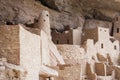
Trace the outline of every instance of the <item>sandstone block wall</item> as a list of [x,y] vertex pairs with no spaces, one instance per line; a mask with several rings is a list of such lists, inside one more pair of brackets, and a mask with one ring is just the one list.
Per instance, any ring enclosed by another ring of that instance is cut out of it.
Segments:
[[119,27],[120,23],[120,18],[118,13],[114,18],[113,24],[114,24],[113,30],[113,34],[118,33],[120,33],[120,25]]
[[55,44],[73,44],[73,31],[71,29],[70,31],[66,31],[62,33],[56,32],[57,31],[52,31],[52,39]]
[[98,76],[106,76],[106,67],[104,63],[95,63],[95,71]]
[[79,65],[75,65],[73,66],[65,67],[64,70],[58,70],[59,76],[58,78],[55,78],[55,80],[81,80],[81,66]]
[[118,33],[114,33],[115,40],[116,38],[119,42],[120,40],[120,34]]
[[119,67],[115,67],[115,78],[119,80],[120,78],[120,68]]
[[88,63],[86,63],[86,71],[87,79],[92,80],[96,80],[97,76],[95,72],[94,74],[93,68],[92,70],[93,67],[94,66]]
[[67,66],[63,67],[61,70],[61,67],[59,71],[58,69],[59,74],[60,74],[58,78],[54,80],[81,80],[82,78],[82,72],[86,71],[85,70],[85,66],[81,64],[83,64],[83,55],[81,54],[84,54],[84,50],[81,48],[79,47],[81,46],[73,45],[57,45],[58,50],[63,57],[64,60]]
[[[14,26],[12,25],[10,26],[1,26],[0,29],[0,34],[1,32],[0,37],[1,37],[0,40],[0,57],[7,58],[8,62],[10,63],[19,65],[23,67],[27,70],[27,75],[26,80],[31,80],[36,79],[34,80],[39,80],[39,74],[41,63],[41,44],[40,33],[39,31],[39,36],[36,31],[37,30],[35,30],[31,28],[24,27],[23,25],[18,25]],[[3,45],[5,46],[2,46]]]
[[[74,45],[75,46],[71,45],[57,45],[58,50],[63,57],[63,59],[64,59],[66,64],[81,64],[81,62],[83,58],[83,54],[84,50],[81,49],[80,46]],[[78,56],[79,56],[79,57],[78,58]]]
[[20,26],[16,25],[12,26],[14,25],[8,26],[7,25],[3,26],[1,24],[0,29],[0,58],[3,58],[1,57],[9,59],[8,60],[8,62],[15,64],[20,64],[20,60],[19,62],[20,59],[19,57],[20,55],[20,50],[19,35],[19,27]]
[[52,39],[55,44],[67,44],[80,45],[81,43],[81,38],[82,28],[80,27],[77,28],[72,30],[68,30],[61,33],[54,30],[52,32]]
[[93,39],[95,43],[97,40],[98,42],[98,36],[99,38],[98,33],[98,29],[96,28],[94,29],[89,29],[83,30],[82,36],[81,40],[82,38],[81,42],[82,44],[88,39]]

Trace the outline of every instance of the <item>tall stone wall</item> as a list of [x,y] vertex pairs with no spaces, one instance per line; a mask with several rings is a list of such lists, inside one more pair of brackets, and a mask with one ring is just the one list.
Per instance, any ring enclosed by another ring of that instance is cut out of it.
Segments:
[[34,32],[34,34],[30,32],[24,27],[21,25],[20,26],[20,65],[26,69],[27,71],[27,75],[25,80],[39,80],[39,76],[41,63],[41,45],[40,41],[41,41],[40,35],[36,35]]
[[8,62],[15,64],[20,64],[20,63],[19,59],[20,60],[19,56],[20,52],[20,48],[19,37],[19,27],[20,26],[16,25],[12,26],[14,25],[8,26],[7,25],[3,26],[1,24],[0,29],[0,58],[7,58]]
[[82,45],[87,39],[93,39],[95,43],[97,40],[98,42],[98,36],[99,38],[98,33],[98,29],[96,28],[94,29],[89,29],[83,30],[82,37],[81,36],[82,40],[81,38],[82,42],[81,40]]

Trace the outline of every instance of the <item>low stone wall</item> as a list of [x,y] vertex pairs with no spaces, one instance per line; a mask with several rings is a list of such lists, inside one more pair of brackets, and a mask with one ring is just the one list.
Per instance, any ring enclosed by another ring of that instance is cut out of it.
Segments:
[[80,79],[81,77],[81,65],[75,65],[66,67],[62,70],[58,70],[59,76],[58,78],[55,78],[55,80],[82,80]]
[[10,64],[6,62],[8,61],[4,58],[0,58],[0,80],[25,80],[27,72],[26,74],[26,71],[22,71],[22,67],[14,65],[15,64]]

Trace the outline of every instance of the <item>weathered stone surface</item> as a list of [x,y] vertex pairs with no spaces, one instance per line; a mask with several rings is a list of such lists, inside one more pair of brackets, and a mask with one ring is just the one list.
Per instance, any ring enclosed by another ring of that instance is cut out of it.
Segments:
[[115,67],[115,78],[119,80],[120,78],[120,68],[119,67]]
[[99,53],[97,53],[97,57],[99,61],[103,62],[107,62],[107,58],[104,57],[104,56]]
[[106,76],[106,65],[103,63],[95,63],[95,71],[98,76]]
[[[64,59],[66,64],[81,64],[82,62],[84,50],[81,48],[79,47],[81,46],[75,45],[57,45],[58,50],[61,54],[63,56],[63,60]],[[78,58],[78,56],[79,56],[79,57]]]
[[[19,57],[20,51],[19,53],[20,49],[19,50],[20,46],[19,43],[20,45],[19,38],[19,28],[16,24],[15,26],[0,26],[0,37],[3,37],[1,38],[0,39],[0,46],[3,46],[1,47],[0,48],[0,57],[2,58],[6,57],[8,60],[8,62],[15,64],[19,64],[20,62],[19,61]],[[11,37],[12,36],[14,37]]]
[[[66,0],[57,1],[55,0],[48,0],[50,1],[46,0],[40,0],[43,4],[44,5],[52,9],[59,11],[63,11],[72,12],[72,13],[77,11],[78,13],[82,11],[82,13],[84,13],[83,15],[87,18],[92,18],[102,20],[108,21],[112,21],[112,20],[117,12],[118,11],[120,10],[119,7],[120,7],[119,4],[120,4],[119,1],[114,0],[110,0],[108,3],[107,0],[98,1],[96,0],[70,0],[72,1]],[[112,3],[112,8],[111,6]]]
[[0,80],[25,80],[26,74],[25,70],[21,67],[19,66],[17,66],[13,64],[7,63],[6,58],[0,58],[0,62],[3,63],[1,67],[0,65]]
[[106,74],[107,76],[111,76],[113,72],[114,68],[114,66],[106,65]]
[[[50,13],[51,28],[64,29],[64,27],[68,26],[73,27],[75,27],[82,26],[84,22],[84,18],[81,14],[81,9],[78,7],[74,6],[69,9],[69,4],[74,5],[76,5],[76,1],[73,0],[73,1],[69,3],[69,1],[65,1],[65,7],[63,7],[63,1],[55,1],[55,5],[58,4],[60,4],[60,6],[58,6],[63,8],[61,9],[66,9],[65,11],[57,12],[59,11],[54,11],[44,6],[39,2],[41,1],[31,0],[8,0],[4,1],[0,1],[0,23],[3,24],[16,24],[20,23],[25,24],[31,24],[35,22],[35,21],[33,20],[38,19],[39,15],[43,9],[46,10],[48,10]],[[55,6],[54,5],[54,1],[50,0],[51,1],[47,1],[51,3],[49,5]],[[80,12],[76,12],[77,9]],[[69,10],[72,10],[70,13]],[[78,3],[77,6],[79,6]],[[73,2],[75,3],[72,3]]]
[[98,20],[94,19],[86,19],[84,26],[83,30],[84,29],[93,29],[97,27],[102,27],[109,28],[110,32],[111,31],[112,23],[107,21]]
[[[58,72],[49,67],[60,65],[64,65],[65,63],[62,57],[59,53],[56,46],[54,44],[51,39],[50,29],[49,16],[47,11],[43,11],[41,15],[40,21],[37,22],[39,22],[41,21],[45,23],[40,24],[39,28],[31,28],[25,27],[25,26],[21,24],[17,25],[13,25],[9,26],[10,25],[4,26],[5,25],[0,26],[0,33],[1,31],[0,38],[1,36],[0,40],[1,44],[2,44],[6,46],[2,47],[2,45],[0,45],[0,52],[1,50],[0,57],[3,58],[7,58],[8,62],[13,64],[1,63],[0,68],[2,70],[4,70],[4,66],[3,65],[9,69],[21,71],[20,67],[22,66],[27,73],[26,79],[25,80],[39,80],[39,75],[40,77],[42,73],[44,73],[46,74],[45,77],[51,77],[51,75],[54,76],[58,76]],[[13,77],[9,79],[9,80],[13,80]],[[10,73],[11,75],[9,76],[13,76],[11,72]],[[16,45],[17,42],[20,45]],[[20,72],[20,78],[22,74]],[[48,52],[46,52],[46,50],[47,48]],[[22,79],[20,80],[24,80],[25,79]],[[43,21],[46,20],[48,21]],[[47,58],[48,60],[45,59]],[[11,65],[14,64],[16,65]],[[5,51],[2,51],[3,50]]]
[[112,78],[112,76],[97,76],[97,80],[114,80],[116,79]]
[[80,79],[81,80],[82,78],[82,71],[84,71],[84,65],[82,65],[83,63],[83,57],[84,51],[81,47],[80,49],[80,46],[76,45],[57,45],[58,50],[63,57],[64,60],[66,64],[67,65],[59,66],[59,69],[57,69],[59,73],[59,77],[54,80],[64,80],[62,79],[69,80],[76,80]]
[[82,28],[80,27],[78,27],[78,28],[70,30],[65,31],[61,33],[62,32],[56,32],[58,31],[54,30],[51,32],[52,36],[52,39],[55,44],[69,44],[73,45],[71,44],[76,45],[80,45],[81,41]]
[[113,63],[111,59],[111,57],[108,53],[107,55],[108,63],[109,65],[113,65]]
[[106,0],[99,1],[95,0],[70,0],[72,1],[66,0],[62,0],[58,1],[54,0],[3,0],[5,1],[0,1],[0,23],[3,24],[16,24],[18,23],[29,24],[33,23],[35,18],[37,19],[41,11],[41,10],[45,9],[50,11],[51,15],[51,19],[50,17],[51,23],[51,27],[54,28],[60,29],[64,29],[64,27],[68,26],[68,25],[72,27],[77,27],[83,25],[84,21],[84,17],[86,18],[90,18],[95,19],[107,21],[112,21],[112,20],[117,13],[119,11],[120,11],[119,7],[120,2],[115,0],[110,0],[109,2]]
[[[119,12],[120,8],[119,10],[120,4],[119,6],[120,2],[119,0],[110,0],[109,2],[106,0],[101,0],[103,1],[99,0],[101,1],[97,0],[80,0],[83,4],[84,6],[93,8],[97,7],[96,8],[108,9],[113,10],[118,10]],[[93,4],[88,4],[91,3]],[[112,3],[112,7],[111,5]],[[89,5],[86,5],[87,4]]]
[[88,62],[86,65],[86,74],[89,80],[96,80],[97,76],[96,73],[93,72],[92,67]]
[[66,66],[64,70],[58,70],[59,74],[59,77],[56,79],[54,80],[77,80],[81,79],[81,74],[82,76],[81,71],[81,66],[79,65],[75,65],[73,66],[67,67]]
[[[78,27],[83,27],[84,23],[84,16],[87,20],[89,17],[91,22],[89,28],[91,27],[102,26],[106,27],[111,28],[111,23],[109,26],[109,22],[104,22],[107,21],[112,21],[117,12],[115,11],[120,11],[119,6],[120,3],[119,0],[110,0],[109,2],[106,0],[70,0],[72,1],[66,0],[58,0],[60,1],[54,0],[39,0],[40,1],[33,0],[2,0],[4,1],[0,1],[0,24],[15,24],[22,23],[27,25],[35,22],[34,19],[38,19],[38,17],[42,10],[44,9],[48,10],[51,14],[50,15],[51,24],[51,28],[64,29],[68,26],[73,28]],[[31,73],[31,76],[37,75],[33,72],[37,72],[38,66],[39,64],[35,63],[41,61],[38,57],[42,57],[36,52],[40,52],[40,49],[35,47],[38,46],[40,47],[39,40],[40,38],[33,36],[34,32],[38,34],[40,34],[36,32],[36,30],[30,34],[29,35],[29,29],[27,34],[27,29],[22,29],[24,30],[26,34],[21,36],[24,40],[20,40],[23,41],[22,47],[27,47],[25,48],[20,49],[23,51],[22,54],[23,61],[22,62],[25,67],[31,71]],[[19,64],[19,58],[20,56],[18,55],[20,51],[19,50],[19,38],[17,33],[19,33],[18,29],[14,28],[10,28],[4,29],[0,29],[0,37],[4,37],[0,39],[0,46],[2,46],[0,52],[0,57],[4,57],[8,58],[8,62]],[[76,79],[81,76],[78,72],[82,69],[79,66],[82,64],[83,56],[84,55],[80,54],[85,52],[81,50],[79,46],[67,46],[67,49],[65,45],[64,48],[60,51],[61,53],[64,57],[65,61],[68,65],[71,64],[70,67],[62,67],[61,73],[62,77],[62,79],[60,75],[60,80],[65,79],[72,80]],[[104,79],[106,75],[109,75],[107,79],[111,79],[111,76],[114,69],[115,71],[115,75],[116,79],[120,79],[119,74],[119,67],[114,68],[114,63],[117,64],[118,48],[118,44],[120,43],[116,42],[114,44],[114,38],[112,43],[110,39],[110,43],[104,45],[109,49],[102,49],[103,53],[98,51],[98,53],[104,54],[108,57],[105,57],[101,55],[97,55],[98,60],[100,63],[104,62],[107,64],[103,66],[99,65],[96,68],[98,72],[95,72],[99,75],[103,75],[102,76],[97,76],[102,78],[100,79]],[[94,46],[90,46],[92,47],[85,48],[88,53],[87,58],[89,57],[93,59],[88,59],[88,62],[92,61],[91,62],[90,64],[87,64],[87,77],[92,80],[96,79],[96,75],[92,69],[94,68],[94,61],[97,61],[96,57],[97,56],[93,55],[96,51],[96,47],[92,48]],[[18,80],[12,76],[16,76],[17,71],[8,71],[9,76],[11,76],[9,80],[13,79]],[[57,64],[57,61],[55,57],[56,56],[59,62],[60,60],[61,62],[61,58],[58,58],[60,56],[56,55],[52,59],[51,63],[53,64],[54,63]],[[95,19],[106,20],[100,23],[90,19]],[[103,35],[100,35],[101,40],[105,39],[109,36],[102,36],[106,34],[101,34]],[[54,48],[51,52],[51,57],[52,52],[57,53],[59,53],[53,50],[57,48],[53,46],[51,49]],[[24,54],[28,54],[29,53],[28,59],[24,59]],[[37,68],[35,71],[32,71],[31,70],[31,67]],[[106,68],[106,72],[103,70],[104,66],[108,66]],[[1,66],[0,69],[4,71],[4,66]],[[97,44],[98,49],[102,48],[100,44],[99,43],[99,47]],[[73,76],[76,78],[70,77],[73,75],[71,74],[76,74],[74,75]],[[82,67],[86,67],[84,63]],[[103,73],[99,73],[102,69]],[[90,21],[86,21],[87,24]],[[107,43],[109,41],[107,41],[103,43]],[[35,42],[39,43],[37,44],[33,43]],[[30,55],[33,58],[29,58]],[[4,65],[1,62],[0,65]],[[28,42],[28,46],[24,45],[27,44]],[[35,79],[32,77],[31,80]],[[41,4],[39,1],[43,2]],[[53,44],[52,42],[49,46]],[[48,44],[47,46],[46,50],[48,48]],[[33,66],[33,62],[34,64],[36,66]],[[106,55],[106,54],[110,54],[111,55]],[[63,73],[65,74],[63,76],[62,72]],[[48,64],[49,62],[50,60],[48,60]],[[44,4],[45,6],[41,5]],[[48,8],[44,7],[47,6]],[[45,25],[41,26],[44,27]],[[118,35],[117,38],[119,39]],[[35,55],[31,54],[34,53]],[[46,55],[45,58],[43,59],[46,59]],[[53,63],[52,62],[54,60],[55,60]],[[92,24],[95,23],[95,25]],[[44,52],[46,52],[45,49]],[[1,54],[1,53],[5,53],[3,54]],[[49,32],[50,28],[48,31]],[[11,38],[12,35],[12,40]],[[111,47],[108,46],[110,45]],[[25,64],[27,63],[28,65]]]
[[[107,3],[107,1],[105,0],[106,1],[87,0],[89,1],[83,0],[71,0],[73,1],[65,0],[59,0],[61,1],[52,0],[8,0],[4,1],[0,1],[0,12],[0,23],[3,24],[16,24],[18,23],[29,24],[33,23],[35,18],[37,19],[39,15],[43,9],[49,10],[51,14],[50,17],[51,15],[50,21],[51,19],[51,26],[52,28],[63,29],[67,26],[74,27],[82,26],[84,23],[84,17],[82,16],[88,17],[94,19],[102,20],[107,21],[112,21],[112,20],[119,10],[119,1],[111,0]],[[99,2],[101,5],[100,7],[98,4]],[[110,6],[111,4],[112,2],[112,7]],[[92,5],[90,4],[88,3],[92,3]],[[45,7],[46,5],[48,7]],[[53,9],[55,10],[50,10]],[[41,3],[39,2],[41,1]],[[43,6],[44,4],[45,6]]]

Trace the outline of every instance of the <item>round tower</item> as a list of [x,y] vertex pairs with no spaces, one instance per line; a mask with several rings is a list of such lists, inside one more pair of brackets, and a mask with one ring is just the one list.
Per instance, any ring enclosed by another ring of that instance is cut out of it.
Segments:
[[44,12],[43,10],[38,19],[38,27],[41,29],[39,30],[43,30],[48,36],[51,36],[50,25],[49,16],[49,12],[44,10]]

